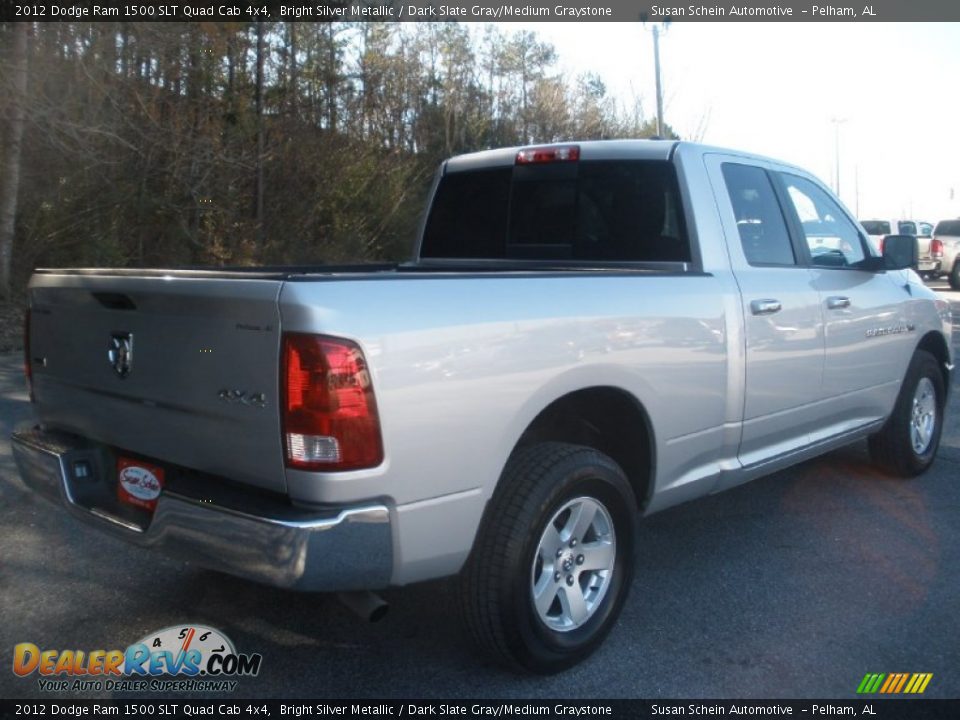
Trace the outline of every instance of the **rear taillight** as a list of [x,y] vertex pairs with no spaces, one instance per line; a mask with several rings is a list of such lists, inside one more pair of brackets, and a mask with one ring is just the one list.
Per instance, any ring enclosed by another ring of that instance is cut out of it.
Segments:
[[284,333],[283,338],[282,377],[283,427],[287,467],[314,470],[344,470],[374,467],[383,461],[383,450],[379,420],[369,368],[360,347],[348,340],[308,334]]
[[932,239],[930,245],[930,251],[931,257],[942,258],[943,254],[944,247],[942,241],[938,239]]
[[518,151],[515,161],[516,165],[536,164],[558,162],[574,162],[579,160],[581,148],[577,145],[563,145],[561,146],[551,146],[528,148]]
[[24,371],[30,402],[34,402],[34,396],[32,378],[32,371],[30,351],[30,325],[31,315],[29,307],[25,314],[23,333],[24,359]]
[[882,255],[883,251],[884,243],[886,236],[879,238],[878,245],[878,249],[881,255]]

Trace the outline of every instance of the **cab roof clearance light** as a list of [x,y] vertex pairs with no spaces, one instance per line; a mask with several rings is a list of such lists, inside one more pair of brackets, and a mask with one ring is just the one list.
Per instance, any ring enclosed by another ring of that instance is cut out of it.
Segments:
[[541,164],[559,162],[577,162],[580,157],[580,145],[560,145],[552,146],[525,148],[517,152],[515,164],[520,165]]

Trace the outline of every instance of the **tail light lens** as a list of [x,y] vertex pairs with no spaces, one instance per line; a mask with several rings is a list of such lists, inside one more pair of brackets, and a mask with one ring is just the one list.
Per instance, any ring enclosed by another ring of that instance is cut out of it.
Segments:
[[878,245],[878,249],[881,255],[882,255],[883,251],[884,243],[886,236],[879,238]]
[[932,239],[930,245],[930,252],[932,257],[942,257],[944,248],[942,241],[938,239]]
[[383,450],[379,419],[369,369],[361,349],[352,341],[310,334],[285,333],[283,337],[282,371],[283,428],[287,467],[314,470],[344,470],[374,467],[383,461]]

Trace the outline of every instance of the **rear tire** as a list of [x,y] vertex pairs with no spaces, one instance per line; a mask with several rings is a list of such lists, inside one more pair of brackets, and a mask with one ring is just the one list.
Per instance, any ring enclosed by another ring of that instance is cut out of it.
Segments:
[[952,269],[948,276],[948,281],[951,289],[960,291],[960,259],[956,260]]
[[549,441],[518,450],[507,464],[460,580],[460,604],[465,623],[476,644],[497,662],[512,669],[545,674],[559,672],[585,659],[597,648],[617,620],[632,579],[637,510],[634,493],[622,470],[613,460],[592,448]]
[[942,429],[945,395],[943,378],[937,359],[926,351],[918,350],[913,357],[907,371],[892,413],[881,430],[869,438],[870,455],[881,468],[893,475],[901,477],[913,477],[926,471],[932,463],[938,448]]

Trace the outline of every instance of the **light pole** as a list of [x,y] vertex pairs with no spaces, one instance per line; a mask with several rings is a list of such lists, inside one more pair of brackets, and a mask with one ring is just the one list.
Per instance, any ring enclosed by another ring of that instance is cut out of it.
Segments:
[[835,143],[835,192],[839,199],[840,196],[840,157],[839,134],[839,126],[848,120],[845,118],[832,117],[830,121],[834,125]]

